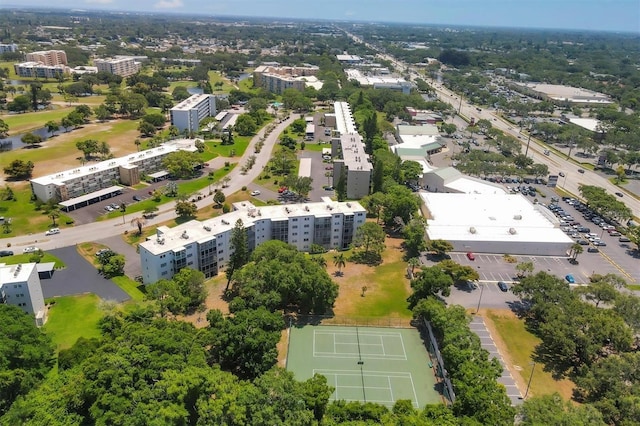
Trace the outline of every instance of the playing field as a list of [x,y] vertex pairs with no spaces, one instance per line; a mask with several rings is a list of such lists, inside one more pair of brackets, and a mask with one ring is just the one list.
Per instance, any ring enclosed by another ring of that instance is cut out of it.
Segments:
[[436,388],[436,382],[426,349],[418,331],[414,329],[404,329],[326,326],[307,326],[298,327],[294,326],[290,329],[287,369],[293,372],[297,379],[305,380],[317,373],[324,375],[335,390],[331,398],[335,400],[357,401],[378,403],[391,407],[398,399],[407,399],[412,401],[414,407],[421,408],[428,404],[441,403],[442,399]]

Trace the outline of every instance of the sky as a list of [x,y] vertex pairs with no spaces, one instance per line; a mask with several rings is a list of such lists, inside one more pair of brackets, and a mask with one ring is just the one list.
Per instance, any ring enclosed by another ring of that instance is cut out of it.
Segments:
[[0,0],[0,7],[15,5],[31,7],[51,7],[99,10],[133,11],[255,17],[339,20],[374,22],[390,22],[474,26],[585,30],[640,33],[640,0],[55,0]]

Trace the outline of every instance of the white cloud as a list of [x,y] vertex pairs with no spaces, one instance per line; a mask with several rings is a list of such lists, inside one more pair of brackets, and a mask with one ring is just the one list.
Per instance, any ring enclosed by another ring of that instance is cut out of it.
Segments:
[[86,3],[93,4],[108,4],[113,3],[113,0],[85,0]]
[[183,1],[181,0],[162,0],[160,1],[154,5],[155,8],[170,9],[179,8],[184,6]]

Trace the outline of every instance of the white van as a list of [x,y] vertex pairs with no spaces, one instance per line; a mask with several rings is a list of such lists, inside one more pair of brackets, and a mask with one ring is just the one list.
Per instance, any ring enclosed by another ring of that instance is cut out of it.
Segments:
[[45,235],[50,236],[48,235],[53,235],[61,233],[59,228],[52,228],[47,231],[46,231]]

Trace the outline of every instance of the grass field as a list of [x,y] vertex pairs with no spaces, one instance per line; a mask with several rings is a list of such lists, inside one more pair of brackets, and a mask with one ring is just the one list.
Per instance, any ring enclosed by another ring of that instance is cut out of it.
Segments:
[[74,110],[75,107],[64,107],[53,105],[53,109],[35,112],[31,112],[20,114],[0,114],[0,118],[9,126],[9,135],[14,135],[23,133],[41,128],[49,121],[53,121],[60,122],[60,120]]
[[58,351],[62,349],[66,349],[72,346],[79,337],[92,338],[100,335],[97,325],[103,314],[99,306],[100,298],[93,294],[87,294],[85,295],[61,297],[47,300],[54,303],[49,310],[49,318],[44,327],[45,332],[50,335]]
[[[522,382],[526,383],[529,379],[533,367],[532,362],[532,356],[536,347],[541,341],[527,330],[523,321],[516,317],[511,313],[506,314],[502,312],[487,310],[487,316],[493,323],[499,334],[499,338],[504,344],[513,363],[520,368],[519,373],[522,378]],[[540,395],[551,394],[557,391],[564,399],[571,400],[574,384],[569,380],[555,380],[549,372],[545,372],[542,365],[537,365],[534,370],[529,393],[531,395]]]
[[[16,255],[1,258],[0,261],[2,263],[6,263],[7,265],[23,263],[29,263],[30,261],[31,254],[26,254],[20,253],[16,250],[13,250]],[[61,260],[55,256],[44,251],[44,255],[40,261],[40,263],[48,263],[53,262],[55,268],[62,268],[66,267],[65,263]],[[9,247],[8,250],[12,250]]]

